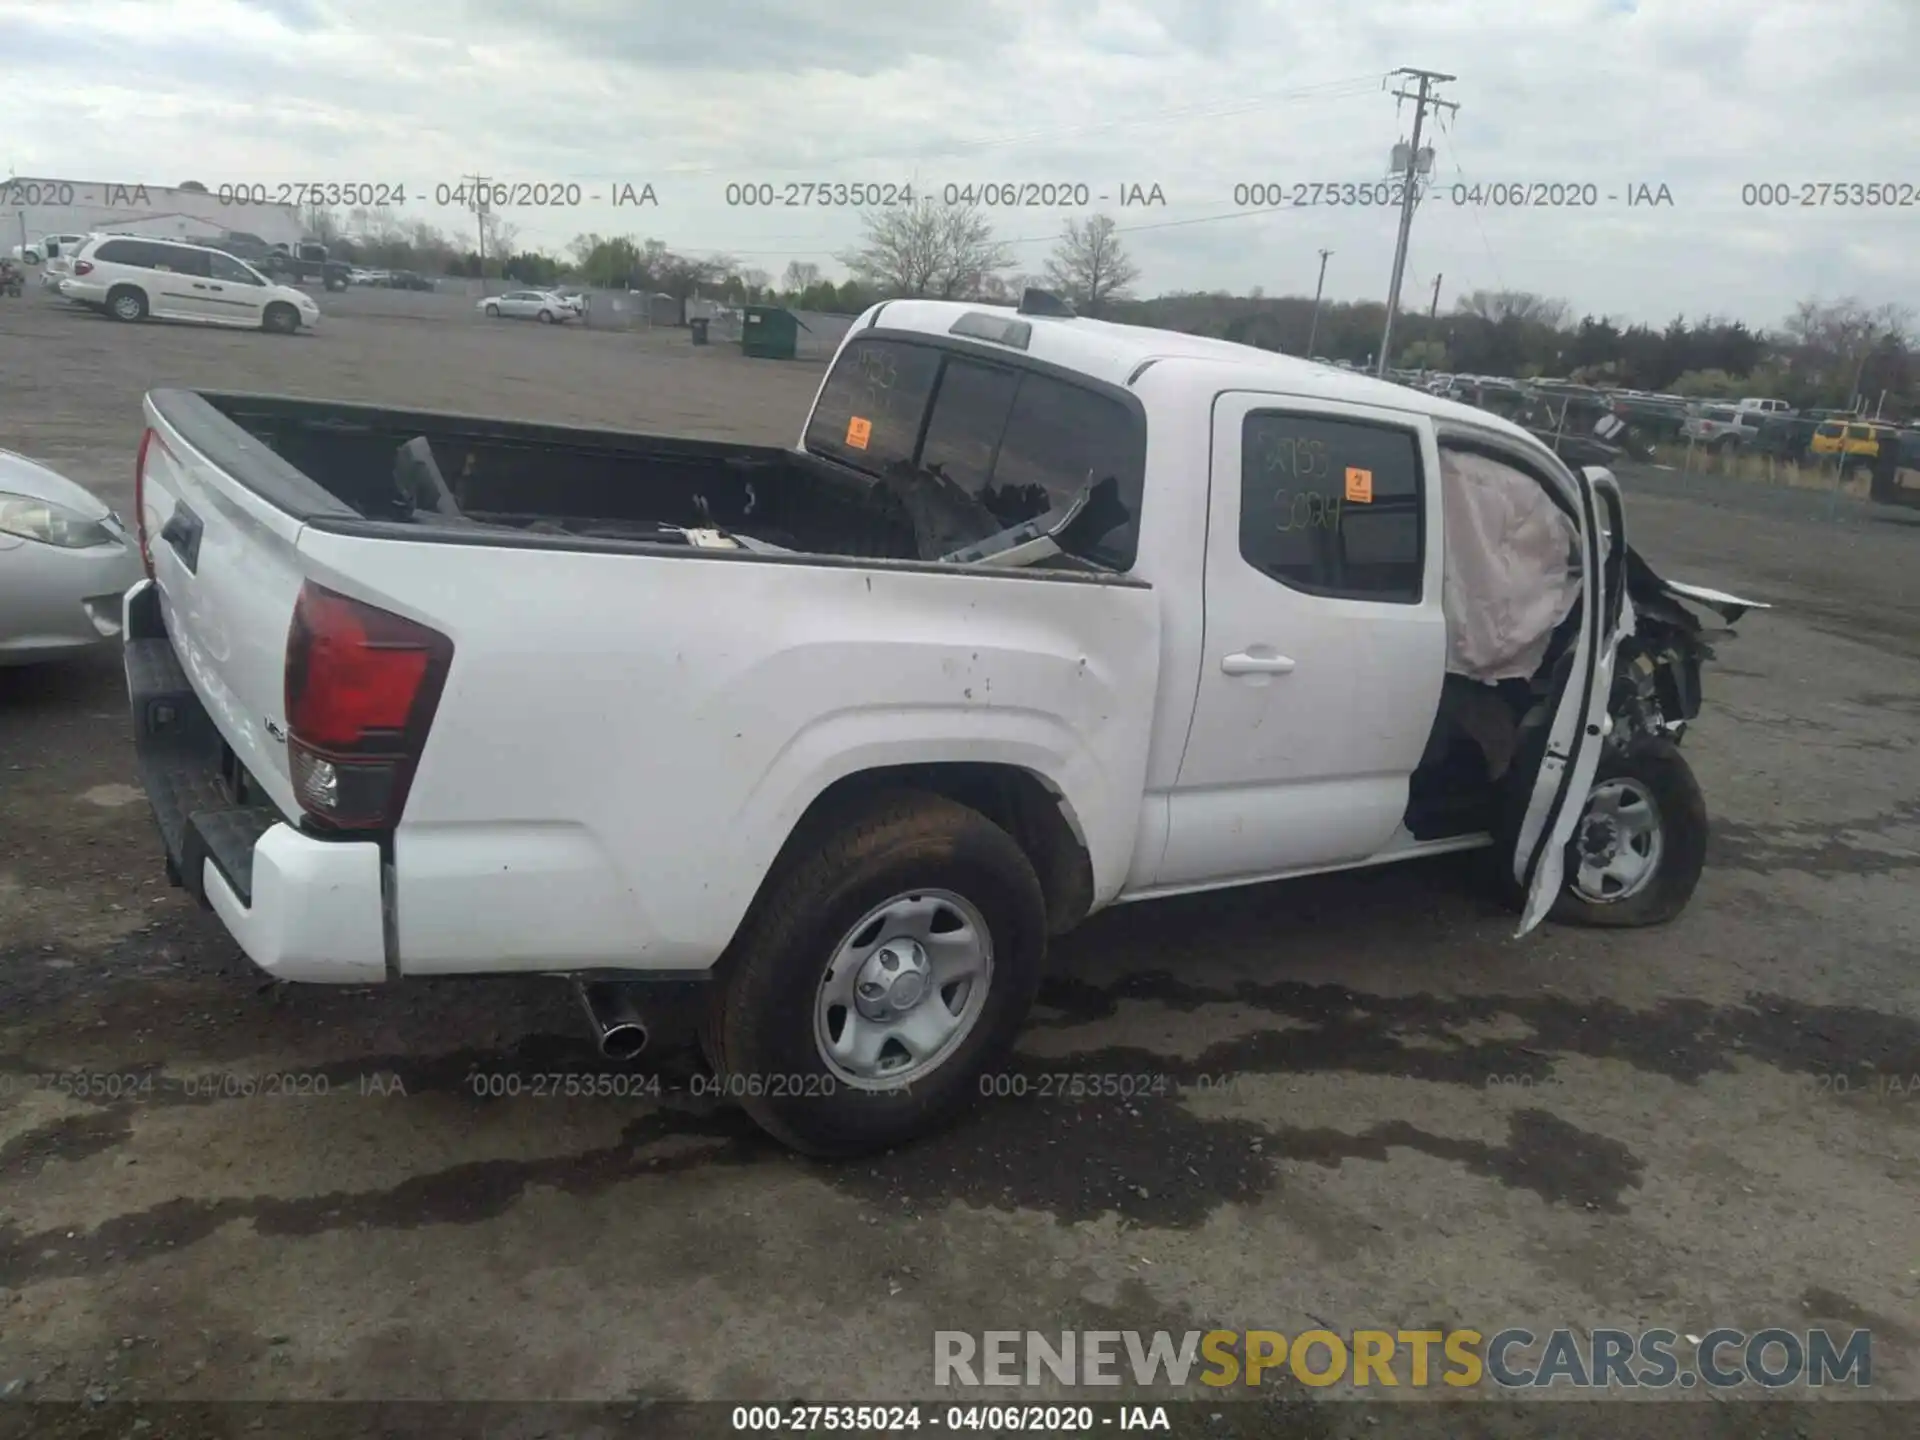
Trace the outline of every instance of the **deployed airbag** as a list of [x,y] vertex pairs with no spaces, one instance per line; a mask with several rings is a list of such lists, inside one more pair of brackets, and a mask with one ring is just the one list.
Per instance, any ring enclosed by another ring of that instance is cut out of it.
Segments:
[[1448,641],[1448,672],[1487,683],[1532,676],[1541,665],[1554,629],[1565,619],[1580,594],[1581,581],[1572,563],[1577,553],[1577,530],[1535,477],[1479,453],[1441,449],[1442,493],[1446,547],[1442,601]]

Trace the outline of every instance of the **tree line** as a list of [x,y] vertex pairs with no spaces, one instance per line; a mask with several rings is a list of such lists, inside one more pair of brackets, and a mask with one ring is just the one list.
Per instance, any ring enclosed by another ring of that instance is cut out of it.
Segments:
[[[725,254],[685,255],[659,239],[582,233],[558,256],[519,246],[518,228],[495,212],[478,217],[471,247],[422,222],[403,222],[390,211],[310,212],[308,231],[356,263],[455,276],[491,276],[528,285],[573,283],[735,303],[778,303],[805,310],[853,314],[882,299],[920,297],[1011,303],[1036,284],[1065,296],[1083,314],[1222,338],[1274,351],[1315,356],[1372,367],[1386,316],[1383,302],[1315,302],[1309,296],[1181,292],[1143,299],[1133,295],[1139,272],[1114,221],[1105,214],[1070,220],[1037,272],[1024,273],[982,209],[922,198],[916,204],[866,212],[858,242],[834,257],[847,274],[835,281],[815,262],[794,260],[778,279]],[[1404,313],[1395,320],[1395,366],[1525,378],[1548,376],[1704,397],[1767,394],[1805,406],[1875,405],[1884,392],[1895,411],[1920,403],[1920,372],[1913,315],[1900,306],[1803,299],[1771,330],[1720,317],[1676,317],[1661,327],[1574,312],[1565,301],[1528,292],[1475,290],[1439,313]]]

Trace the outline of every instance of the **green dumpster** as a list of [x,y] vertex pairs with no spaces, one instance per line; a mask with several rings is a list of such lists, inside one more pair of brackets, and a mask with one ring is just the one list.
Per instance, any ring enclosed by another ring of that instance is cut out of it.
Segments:
[[749,306],[744,308],[741,340],[743,355],[751,358],[794,359],[797,353],[798,333],[802,326],[797,316],[784,308],[769,306]]

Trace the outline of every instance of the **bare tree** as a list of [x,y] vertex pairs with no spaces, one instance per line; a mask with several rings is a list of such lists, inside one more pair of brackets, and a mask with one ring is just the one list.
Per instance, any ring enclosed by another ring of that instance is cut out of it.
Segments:
[[568,243],[567,250],[576,268],[586,267],[590,257],[606,243],[604,237],[596,233],[582,233]]
[[331,244],[338,240],[342,234],[339,218],[332,209],[310,202],[303,210],[303,227],[308,237],[323,244]]
[[501,264],[512,254],[520,233],[520,227],[496,210],[489,209],[480,213],[480,231],[484,242],[486,259],[495,264]]
[[915,204],[868,211],[862,217],[863,245],[838,257],[860,283],[885,294],[908,297],[954,298],[978,293],[988,278],[1012,266],[1010,252],[994,238],[990,221],[974,206],[944,205],[926,197]]
[[1850,402],[1859,391],[1869,361],[1877,352],[1906,350],[1912,346],[1913,311],[1893,303],[1870,308],[1851,296],[1830,303],[1808,300],[1800,302],[1782,327],[1783,336],[1798,350],[1797,365],[1814,384],[1844,389],[1843,399]]
[[794,260],[789,263],[783,276],[783,288],[790,292],[801,292],[817,284],[821,278],[821,268],[817,263]]
[[1129,288],[1138,277],[1138,270],[1125,253],[1111,217],[1100,214],[1083,220],[1069,220],[1064,234],[1044,269],[1048,286],[1066,297],[1083,313],[1096,316],[1112,301],[1128,298]]
[[1460,298],[1456,307],[1457,313],[1476,317],[1496,324],[1510,320],[1525,324],[1536,324],[1549,329],[1562,329],[1566,324],[1571,309],[1566,301],[1523,291],[1498,291],[1476,290]]

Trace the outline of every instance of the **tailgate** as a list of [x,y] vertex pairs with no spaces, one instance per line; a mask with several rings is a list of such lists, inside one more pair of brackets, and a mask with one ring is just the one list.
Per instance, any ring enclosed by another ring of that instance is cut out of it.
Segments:
[[201,398],[188,392],[164,391],[148,395],[136,491],[139,516],[165,624],[181,668],[227,746],[284,814],[297,815],[285,744],[284,667],[289,624],[303,580],[294,544],[314,504],[333,512],[343,507]]

